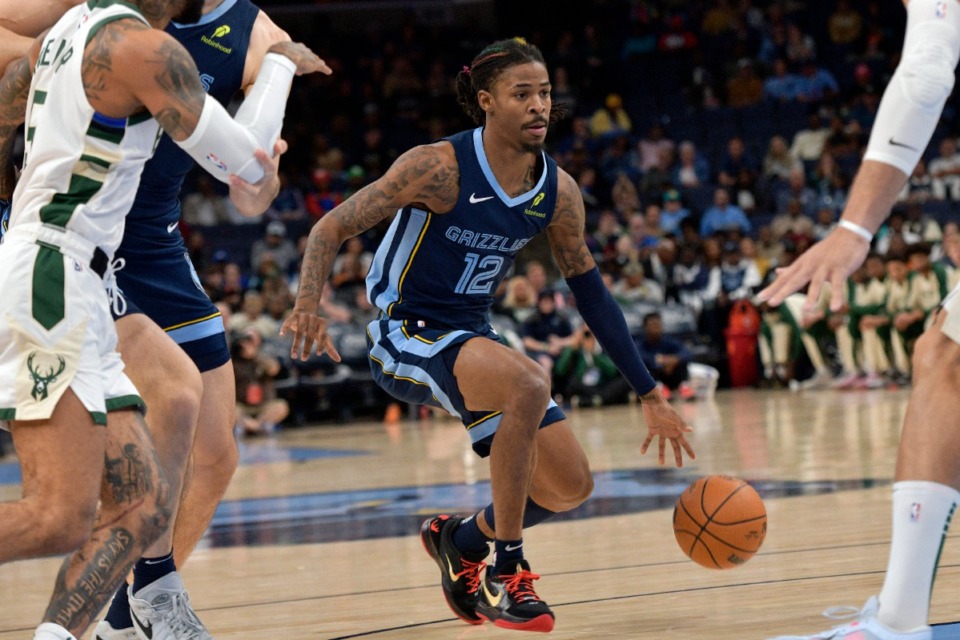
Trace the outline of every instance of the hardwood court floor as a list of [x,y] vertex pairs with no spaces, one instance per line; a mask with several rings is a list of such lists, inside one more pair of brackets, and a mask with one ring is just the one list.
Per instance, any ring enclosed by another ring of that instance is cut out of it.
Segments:
[[[569,411],[571,422],[591,461],[596,479],[595,496],[571,518],[544,524],[525,533],[528,559],[540,574],[538,593],[553,606],[558,621],[551,638],[603,638],[757,640],[780,634],[818,631],[838,623],[819,616],[823,609],[838,604],[860,605],[880,588],[888,550],[890,484],[906,391],[801,393],[738,391],[719,393],[715,401],[681,405],[693,427],[698,458],[683,469],[658,468],[654,457],[637,452],[645,430],[637,406]],[[460,638],[471,640],[519,637],[488,625],[472,627],[455,620],[443,601],[436,568],[420,547],[417,526],[430,513],[473,510],[489,501],[487,463],[474,457],[459,426],[448,418],[396,424],[363,423],[286,431],[269,440],[244,443],[242,465],[205,540],[183,572],[196,609],[217,639]],[[748,479],[765,496],[770,528],[762,551],[745,566],[729,571],[711,571],[686,560],[674,541],[671,524],[672,506],[683,487],[698,476],[723,472]],[[44,607],[58,562],[46,559],[0,566],[0,640],[28,638]],[[960,545],[951,540],[943,552],[931,617],[937,623],[960,621]],[[0,499],[13,499],[18,491],[9,466],[0,465]],[[959,627],[938,627],[934,639],[960,638]]]

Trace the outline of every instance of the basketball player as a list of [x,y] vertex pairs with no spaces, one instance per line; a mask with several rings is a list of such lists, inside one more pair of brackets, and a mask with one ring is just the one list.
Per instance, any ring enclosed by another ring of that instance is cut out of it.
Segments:
[[[151,409],[146,419],[169,476],[179,478],[187,474],[179,511],[174,510],[174,527],[134,566],[135,592],[151,584],[184,594],[177,568],[183,564],[205,530],[236,468],[238,457],[233,432],[235,417],[235,383],[221,316],[200,287],[177,224],[180,216],[179,191],[194,161],[165,135],[152,159],[145,166],[134,205],[127,217],[124,237],[116,254],[118,263],[117,280],[123,300],[112,307],[125,369]],[[201,22],[194,25],[170,24],[166,31],[186,47],[197,64],[205,90],[224,105],[241,90],[250,90],[268,46],[290,38],[249,0],[205,0]],[[265,177],[254,186],[238,180],[231,183],[231,199],[239,212],[257,216],[267,209],[279,188],[276,159],[262,155]],[[98,640],[121,640],[135,636],[125,584],[113,599],[105,620],[96,627]],[[82,0],[42,0],[32,11],[30,19],[10,19],[11,24],[27,31],[54,17],[64,2],[76,4]],[[281,140],[277,155],[287,148]]]
[[[870,598],[857,621],[818,635],[788,637],[872,640],[930,640],[932,631],[928,625],[930,597],[942,543],[960,497],[960,432],[956,417],[960,410],[960,299],[956,288],[943,301],[931,325],[917,341],[913,357],[913,388],[905,417],[893,489],[893,527],[889,563],[879,598]],[[831,307],[841,307],[841,283],[865,260],[874,233],[883,222],[929,141],[955,81],[954,71],[960,56],[960,3],[953,0],[908,0],[907,26],[901,61],[885,91],[869,141],[868,148],[838,227],[781,273],[759,296],[774,305],[809,283],[808,301],[816,300],[824,283],[832,283]]]
[[[382,312],[368,327],[369,360],[377,383],[401,400],[440,407],[462,420],[479,456],[490,456],[493,504],[471,518],[443,515],[425,521],[421,531],[424,546],[442,570],[444,595],[454,612],[469,624],[480,624],[485,618],[504,628],[547,632],[555,625],[552,611],[537,595],[532,584],[538,577],[524,558],[522,529],[580,505],[592,491],[592,478],[585,455],[558,406],[550,398],[550,381],[537,362],[501,344],[487,321],[494,293],[518,251],[538,233],[546,231],[555,258],[588,325],[639,395],[649,431],[640,449],[642,454],[656,437],[662,464],[668,439],[678,467],[684,453],[695,455],[685,436],[691,430],[661,396],[640,358],[621,313],[605,286],[584,240],[584,205],[576,182],[542,150],[551,117],[551,86],[541,51],[519,38],[488,45],[458,76],[458,102],[480,127],[405,152],[380,178],[331,211],[312,228],[302,267],[296,305],[280,333],[295,332],[291,356],[306,359],[315,346],[339,359],[317,307],[340,244],[399,211],[377,253],[367,278],[368,297]],[[496,559],[480,581],[490,539],[495,539]]]
[[[252,91],[234,120],[204,93],[196,68],[185,49],[160,30],[175,16],[180,23],[197,22],[203,9],[201,0],[142,0],[120,3],[103,0],[74,7],[31,49],[31,57],[11,64],[0,84],[0,196],[9,197],[14,182],[10,153],[17,126],[26,117],[27,141],[23,174],[15,192],[9,232],[0,250],[7,271],[0,277],[5,294],[0,307],[8,321],[0,326],[0,373],[8,382],[0,386],[0,417],[9,421],[24,473],[24,500],[0,505],[0,561],[80,549],[65,562],[37,638],[71,638],[83,632],[141,553],[170,523],[174,482],[166,478],[142,423],[130,409],[143,405],[114,350],[116,339],[104,289],[114,290],[111,260],[123,232],[123,216],[131,206],[143,164],[152,154],[163,130],[223,182],[235,174],[254,184],[265,176],[255,150],[272,147],[279,133],[285,99],[293,74],[325,69],[322,61],[301,45],[282,43],[270,47]],[[143,634],[157,639],[210,637],[180,620],[174,626],[146,611]],[[85,543],[97,505],[96,483],[102,478],[100,523]]]

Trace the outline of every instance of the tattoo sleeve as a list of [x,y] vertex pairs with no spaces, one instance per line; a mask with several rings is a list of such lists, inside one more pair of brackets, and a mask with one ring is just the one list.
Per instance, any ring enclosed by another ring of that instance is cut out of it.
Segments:
[[547,230],[549,242],[556,262],[564,278],[580,275],[592,269],[596,264],[584,240],[585,210],[582,197],[574,179],[564,172],[560,172],[556,207],[553,218]]
[[0,197],[8,199],[12,196],[15,185],[15,169],[12,155],[18,127],[24,121],[32,74],[28,58],[24,57],[10,63],[0,82]]
[[165,93],[165,105],[154,113],[155,118],[164,130],[175,140],[186,139],[196,126],[202,111],[206,94],[200,82],[197,68],[189,54],[180,44],[170,40],[162,44],[156,53],[156,60],[150,61],[160,66],[155,76],[156,83]]
[[301,270],[298,299],[309,303],[312,311],[331,272],[335,257],[343,241],[371,228],[392,215],[399,209],[409,204],[418,204],[433,211],[447,212],[455,205],[459,192],[459,171],[455,160],[438,151],[432,144],[415,148],[402,155],[379,180],[363,188],[329,213],[311,231]]

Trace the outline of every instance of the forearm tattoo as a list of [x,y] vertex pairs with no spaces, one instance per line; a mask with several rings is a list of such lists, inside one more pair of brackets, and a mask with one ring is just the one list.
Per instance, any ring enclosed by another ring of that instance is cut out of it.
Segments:
[[456,204],[459,191],[459,172],[455,161],[429,146],[416,148],[402,155],[381,179],[363,188],[329,213],[330,221],[317,223],[311,231],[301,271],[298,298],[318,301],[323,287],[330,275],[333,263],[341,244],[345,239],[366,231],[392,215],[399,209],[409,204],[417,204],[434,211],[447,212]]
[[15,186],[15,170],[12,156],[18,128],[24,121],[32,74],[28,58],[24,57],[11,63],[0,81],[0,197],[10,198]]

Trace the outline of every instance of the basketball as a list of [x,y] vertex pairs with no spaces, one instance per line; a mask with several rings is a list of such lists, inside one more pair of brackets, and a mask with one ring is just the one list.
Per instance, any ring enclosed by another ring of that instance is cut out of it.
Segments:
[[730,569],[744,564],[758,551],[764,540],[767,528],[767,518],[764,503],[754,488],[741,479],[720,475],[712,475],[700,478],[686,488],[677,501],[673,517],[674,535],[680,547],[686,555],[699,565],[714,569]]

